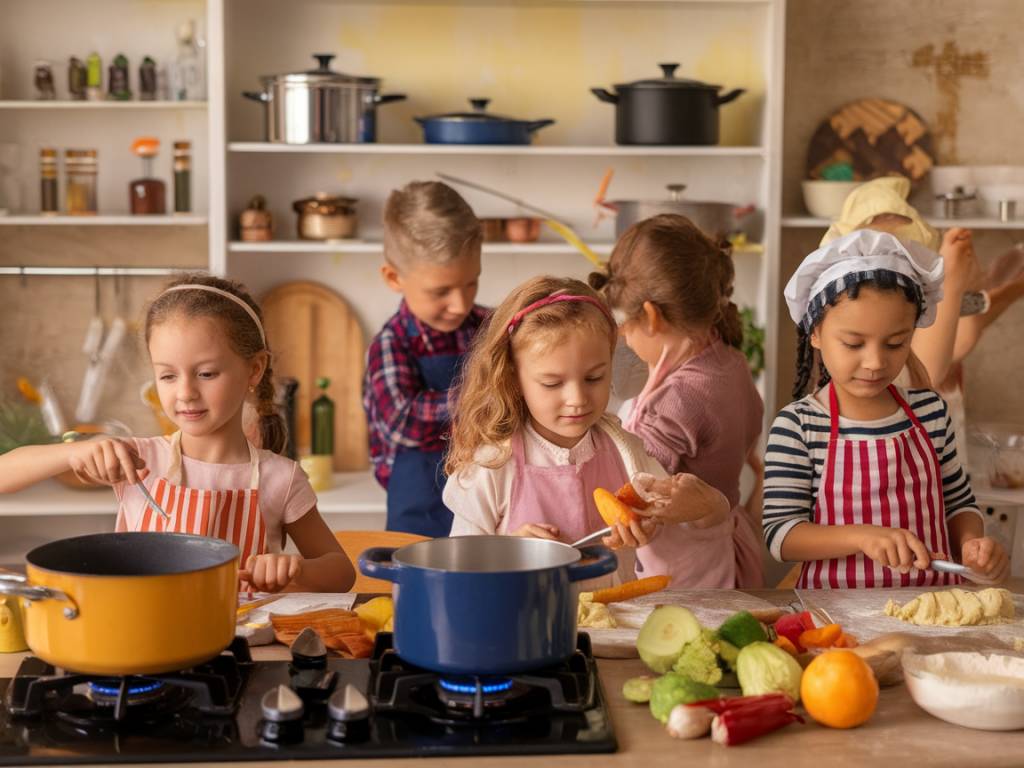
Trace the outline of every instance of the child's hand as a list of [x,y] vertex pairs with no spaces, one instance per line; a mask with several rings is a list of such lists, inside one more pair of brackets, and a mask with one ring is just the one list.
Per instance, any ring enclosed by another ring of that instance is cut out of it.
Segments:
[[729,511],[729,504],[724,494],[692,474],[680,473],[670,478],[669,498],[665,501],[657,501],[645,511],[636,510],[638,514],[656,519],[665,524],[697,521],[705,517],[727,515]]
[[655,536],[662,524],[657,518],[640,518],[631,521],[628,526],[618,523],[612,527],[612,532],[601,540],[604,545],[610,549],[615,550],[625,547],[637,548],[647,545]]
[[511,534],[512,536],[529,537],[556,541],[560,539],[560,532],[557,526],[543,523],[531,523],[523,526]]
[[981,584],[996,584],[1004,582],[1009,574],[1009,557],[1000,543],[990,537],[980,537],[967,540],[962,546],[962,564],[970,568],[978,576],[967,576],[971,581]]
[[278,592],[298,577],[302,569],[302,558],[296,555],[273,553],[250,556],[244,569],[239,571],[240,580],[247,581],[255,591]]
[[858,546],[866,556],[882,565],[903,573],[908,573],[912,567],[925,570],[931,562],[931,555],[923,542],[908,530],[870,525],[862,525],[859,534]]
[[944,278],[952,291],[964,291],[967,287],[979,283],[980,273],[980,268],[977,256],[973,246],[971,230],[959,227],[953,227],[944,233],[940,249],[944,262],[945,273]]
[[84,482],[109,485],[125,482],[135,483],[145,478],[150,472],[145,467],[145,462],[129,442],[113,438],[104,438],[72,443],[68,461],[69,466],[76,476]]

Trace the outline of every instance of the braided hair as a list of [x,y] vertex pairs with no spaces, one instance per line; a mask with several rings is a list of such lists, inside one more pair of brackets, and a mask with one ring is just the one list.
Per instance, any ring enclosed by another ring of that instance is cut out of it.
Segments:
[[920,318],[925,308],[923,293],[919,285],[903,274],[887,269],[872,269],[847,274],[828,285],[812,299],[798,327],[798,334],[795,381],[792,393],[794,399],[799,399],[808,394],[808,386],[816,369],[818,374],[815,390],[827,385],[831,378],[818,352],[811,345],[811,336],[814,330],[822,321],[827,310],[844,297],[855,300],[864,286],[883,292],[901,292],[916,308],[916,318]]

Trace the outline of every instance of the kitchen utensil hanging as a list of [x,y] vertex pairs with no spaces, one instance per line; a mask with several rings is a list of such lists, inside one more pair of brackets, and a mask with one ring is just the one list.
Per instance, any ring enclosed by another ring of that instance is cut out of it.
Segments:
[[[85,375],[74,417],[78,423],[89,423],[95,419],[108,371],[116,354],[127,334],[127,325],[123,317],[122,307],[118,306],[117,313],[97,352],[91,356]],[[120,284],[120,277],[115,277],[115,295],[119,305],[122,300],[122,288]]]
[[512,203],[525,210],[538,214],[545,219],[545,224],[579,251],[597,268],[604,268],[604,263],[586,244],[572,228],[560,221],[556,215],[515,197],[486,186],[440,172],[436,172],[438,177],[448,182],[469,187]]

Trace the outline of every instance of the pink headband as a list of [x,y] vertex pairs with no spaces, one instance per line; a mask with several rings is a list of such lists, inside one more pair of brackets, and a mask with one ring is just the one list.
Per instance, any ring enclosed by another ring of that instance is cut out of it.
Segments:
[[508,324],[507,331],[510,336],[525,316],[538,309],[559,302],[582,302],[591,304],[599,309],[608,320],[612,327],[616,332],[618,327],[610,312],[603,302],[591,296],[562,293],[555,293],[532,303],[517,312]]

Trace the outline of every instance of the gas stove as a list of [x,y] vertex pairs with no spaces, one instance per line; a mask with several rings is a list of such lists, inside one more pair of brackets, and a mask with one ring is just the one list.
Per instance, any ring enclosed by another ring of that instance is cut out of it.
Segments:
[[223,654],[201,666],[178,673],[140,677],[106,678],[62,672],[34,657],[24,659],[15,677],[0,680],[0,765],[83,764],[121,762],[178,762],[612,752],[617,746],[587,634],[579,633],[575,654],[557,666],[508,677],[446,677],[406,664],[393,649],[391,633],[379,633],[371,659],[347,660],[328,657],[320,638],[308,629],[292,644],[292,661],[253,661],[243,640],[237,639]]

